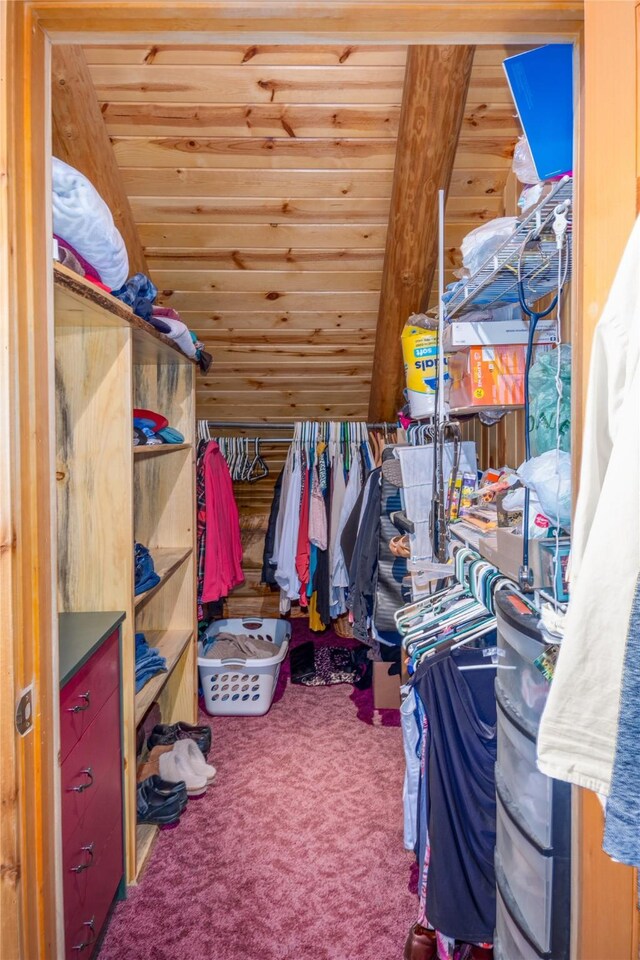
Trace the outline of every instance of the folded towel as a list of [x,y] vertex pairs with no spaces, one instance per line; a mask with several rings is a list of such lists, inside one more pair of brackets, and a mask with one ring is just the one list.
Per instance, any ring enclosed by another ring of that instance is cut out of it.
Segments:
[[129,270],[128,257],[124,240],[115,225],[109,208],[88,179],[73,167],[54,157],[52,161],[52,197],[54,233],[66,241],[99,272],[102,281],[112,289],[120,287],[127,278]]

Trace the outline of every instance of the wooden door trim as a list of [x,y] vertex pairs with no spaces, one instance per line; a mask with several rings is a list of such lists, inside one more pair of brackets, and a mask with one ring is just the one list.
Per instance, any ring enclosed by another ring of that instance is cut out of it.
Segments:
[[[37,367],[50,346],[52,313],[46,221],[36,213],[45,193],[46,178],[41,155],[34,167],[33,159],[48,136],[48,43],[170,42],[175,43],[231,42],[310,43],[326,42],[451,43],[530,43],[560,41],[582,45],[582,3],[577,0],[529,0],[502,2],[474,0],[379,2],[356,0],[328,4],[282,0],[267,5],[263,0],[214,0],[205,6],[194,2],[103,2],[68,0],[0,0],[5,18],[13,23],[17,45],[13,47],[2,97],[15,110],[15,96],[26,97],[23,117],[26,136],[13,152],[8,168],[15,176],[2,186],[10,208],[17,249],[1,259],[2,276],[9,276],[0,321],[2,344],[12,347],[5,365],[11,376],[0,381],[0,401],[6,401],[4,448],[9,448],[13,498],[1,497],[3,562],[11,572],[10,589],[0,594],[6,636],[13,638],[8,672],[2,674],[3,716],[29,666],[38,686],[39,747],[34,749],[36,736],[17,745],[15,766],[3,756],[3,765],[20,788],[21,842],[34,844],[33,861],[20,877],[22,956],[31,958],[60,956],[60,885],[56,881],[56,841],[50,807],[43,805],[56,796],[56,747],[47,738],[54,725],[57,692],[55,654],[54,548],[51,534],[54,493],[51,488],[52,446],[49,369]],[[595,185],[583,180],[579,183],[578,216]],[[578,273],[579,283],[574,284],[573,307],[578,318],[584,277]],[[585,384],[584,364],[579,363],[575,395],[583,397]],[[578,347],[583,356],[589,354],[589,330]],[[15,258],[27,255],[27,264],[18,275]],[[18,155],[30,158],[22,173],[16,163]]]

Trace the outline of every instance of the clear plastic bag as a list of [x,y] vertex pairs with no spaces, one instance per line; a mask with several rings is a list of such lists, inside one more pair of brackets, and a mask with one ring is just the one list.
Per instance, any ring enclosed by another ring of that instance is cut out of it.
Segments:
[[514,231],[517,221],[517,217],[506,217],[502,218],[496,218],[483,224],[466,235],[461,244],[461,250],[464,266],[471,275],[477,271],[488,258],[492,256]]
[[520,182],[526,185],[535,185],[541,180],[537,173],[529,145],[526,136],[522,135],[518,140],[515,147],[512,165],[512,169]]
[[538,499],[544,513],[554,525],[568,530],[570,528],[572,500],[571,493],[571,458],[568,453],[554,449],[524,462],[517,471],[518,476],[525,485],[530,488]]
[[[556,449],[558,427],[556,423],[557,411],[557,390],[556,381],[558,358],[557,350],[551,350],[541,354],[531,368],[529,375],[529,390],[530,404],[529,425],[531,449],[532,456],[537,457],[549,450]],[[560,449],[566,453],[570,453],[571,437],[571,348],[567,343],[559,346],[560,354],[560,372],[561,394],[559,423]]]

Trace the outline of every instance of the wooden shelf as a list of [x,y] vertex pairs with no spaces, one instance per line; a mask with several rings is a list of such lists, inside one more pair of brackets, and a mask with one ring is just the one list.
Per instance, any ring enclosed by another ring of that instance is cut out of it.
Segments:
[[135,597],[134,604],[136,608],[160,589],[166,581],[175,571],[193,552],[193,548],[149,548],[154,564],[155,571],[160,578],[160,580],[154,587]]
[[188,443],[173,444],[167,443],[159,445],[154,444],[150,445],[145,444],[133,447],[134,458],[149,456],[156,456],[173,452],[191,449],[192,445]]
[[449,412],[449,417],[462,416],[469,416],[485,412],[509,412],[524,409],[524,404],[512,405],[508,406],[496,405],[458,407],[451,408]]
[[151,824],[140,824],[136,826],[136,880],[138,880],[151,854],[153,846],[159,830],[158,826]]
[[161,655],[166,658],[167,670],[151,678],[135,696],[135,721],[136,727],[140,723],[150,706],[157,698],[168,680],[183,652],[193,636],[193,630],[188,629],[150,630],[144,631],[149,646],[156,648]]
[[[77,326],[92,323],[96,326],[128,326],[132,329],[134,350],[138,362],[162,362],[195,364],[195,359],[186,356],[172,340],[139,317],[123,302],[61,264],[54,262],[54,284],[57,293],[72,301],[75,308],[67,311],[58,311],[58,316],[62,319],[58,326]],[[77,316],[78,308],[82,308],[82,317]]]

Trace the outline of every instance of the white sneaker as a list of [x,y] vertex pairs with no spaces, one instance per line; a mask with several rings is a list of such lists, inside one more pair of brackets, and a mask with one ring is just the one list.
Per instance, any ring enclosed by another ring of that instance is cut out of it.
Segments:
[[195,775],[201,778],[205,777],[208,783],[212,782],[216,775],[216,768],[210,764],[207,763],[201,751],[195,742],[190,739],[184,739],[176,742],[173,749],[187,758],[190,765]]
[[207,791],[207,781],[206,777],[195,772],[189,758],[183,750],[177,750],[178,745],[188,741],[178,741],[171,751],[160,754],[159,759],[159,768],[162,779],[172,782],[184,781],[187,793],[191,797],[200,796]]

